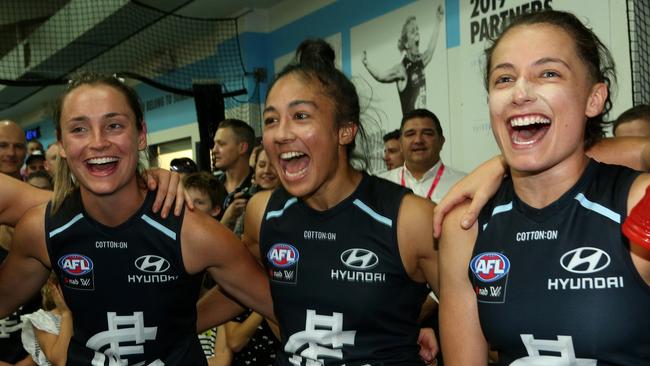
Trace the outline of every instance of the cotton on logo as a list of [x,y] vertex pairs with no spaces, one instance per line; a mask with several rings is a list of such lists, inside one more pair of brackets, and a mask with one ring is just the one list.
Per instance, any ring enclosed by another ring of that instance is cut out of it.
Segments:
[[146,255],[140,257],[135,260],[135,266],[140,270],[144,272],[151,273],[161,273],[167,271],[170,267],[169,262],[165,259],[161,257],[154,255]]
[[610,257],[607,253],[600,249],[592,247],[581,247],[565,253],[560,259],[560,263],[565,270],[574,273],[585,274],[597,272],[603,270],[609,265],[611,261]]
[[91,260],[87,257],[83,255],[77,254],[69,254],[60,258],[58,262],[59,267],[65,272],[71,275],[80,276],[91,272],[93,268],[93,264]]
[[289,244],[284,244],[280,243],[272,246],[269,250],[267,254],[267,258],[272,265],[282,268],[287,267],[294,265],[298,262],[299,258],[299,254],[296,248]]
[[493,282],[507,275],[509,271],[510,263],[507,257],[501,253],[491,252],[482,253],[474,257],[470,263],[470,268],[479,280],[486,282]]

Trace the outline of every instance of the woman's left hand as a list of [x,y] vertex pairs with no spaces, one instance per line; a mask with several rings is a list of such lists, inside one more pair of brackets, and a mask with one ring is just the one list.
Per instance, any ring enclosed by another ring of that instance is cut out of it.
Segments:
[[437,362],[436,357],[439,351],[438,344],[435,334],[432,328],[421,328],[418,339],[418,344],[420,347],[419,355],[422,360],[428,365],[435,365]]
[[186,204],[190,210],[194,209],[193,203],[187,192],[183,187],[180,174],[159,168],[149,169],[144,172],[144,178],[147,184],[148,189],[154,190],[158,187],[157,192],[153,207],[153,212],[157,212],[161,209],[161,217],[166,218],[170,212],[171,208],[174,203],[174,215],[178,216],[180,215],[184,204]]

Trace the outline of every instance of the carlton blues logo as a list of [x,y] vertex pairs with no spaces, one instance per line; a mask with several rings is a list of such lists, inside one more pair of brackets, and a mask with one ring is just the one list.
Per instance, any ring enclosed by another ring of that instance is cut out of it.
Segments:
[[80,254],[68,254],[61,257],[57,262],[62,271],[61,278],[61,282],[67,287],[82,290],[94,290],[94,277],[93,273],[94,267],[92,260],[88,257]]
[[269,266],[269,275],[272,280],[279,282],[294,284],[297,282],[297,268],[299,260],[299,252],[294,246],[284,243],[279,243],[272,246],[269,250],[266,255]]
[[507,284],[507,280],[510,269],[510,261],[504,254],[495,252],[485,252],[477,255],[470,261],[470,269],[473,274],[473,286],[477,295],[477,301],[484,302],[501,303],[505,302],[505,292]]

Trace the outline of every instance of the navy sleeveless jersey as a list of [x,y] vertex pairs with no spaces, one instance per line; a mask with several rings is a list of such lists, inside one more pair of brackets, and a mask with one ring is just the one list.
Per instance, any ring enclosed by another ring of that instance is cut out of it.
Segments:
[[621,224],[626,217],[629,188],[638,173],[622,167],[606,165],[591,161],[579,181],[557,201],[542,209],[532,208],[517,198],[511,180],[506,180],[490,203],[482,210],[479,219],[479,232],[470,264],[469,274],[477,295],[480,322],[486,339],[499,353],[501,365],[650,365],[650,290],[632,263],[627,239],[621,234]]
[[283,345],[277,357],[279,365],[411,365],[422,364],[418,356],[417,338],[419,329],[417,318],[427,292],[426,284],[413,282],[404,270],[397,243],[397,216],[402,198],[409,191],[389,181],[364,174],[360,184],[352,194],[333,208],[325,211],[316,211],[281,188],[273,193],[266,209],[260,234],[260,247],[270,279],[275,312],[279,322]]
[[402,109],[402,113],[405,114],[416,108],[425,108],[426,104],[426,81],[424,71],[424,64],[421,59],[413,61],[404,56],[402,63],[406,73],[406,85],[402,91],[398,91]]
[[118,357],[133,366],[144,361],[143,365],[207,365],[196,332],[196,302],[198,298],[201,274],[189,275],[185,270],[181,253],[180,237],[182,218],[171,215],[165,220],[151,211],[155,192],[149,192],[141,208],[124,223],[116,227],[107,227],[89,217],[82,205],[80,194],[78,190],[66,198],[59,210],[51,217],[48,204],[45,220],[47,246],[52,266],[58,277],[65,299],[73,314],[74,333],[68,355],[68,365],[88,365],[87,357],[94,357],[92,365],[105,365],[111,357]]

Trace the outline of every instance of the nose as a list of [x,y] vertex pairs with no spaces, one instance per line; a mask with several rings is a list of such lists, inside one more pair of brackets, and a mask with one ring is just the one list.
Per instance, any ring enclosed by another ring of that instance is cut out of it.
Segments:
[[93,129],[92,133],[91,134],[91,138],[90,147],[94,149],[100,150],[105,148],[110,144],[108,140],[106,138],[102,130],[100,129]]
[[387,162],[390,160],[390,152],[388,150],[384,150],[383,159],[386,163]]
[[280,142],[280,143],[292,141],[295,137],[292,127],[292,122],[286,118],[282,118],[279,122],[278,126],[273,137],[275,142]]
[[534,92],[533,87],[526,79],[522,77],[517,80],[514,87],[513,91],[512,102],[517,105],[522,105],[535,100],[535,96]]

